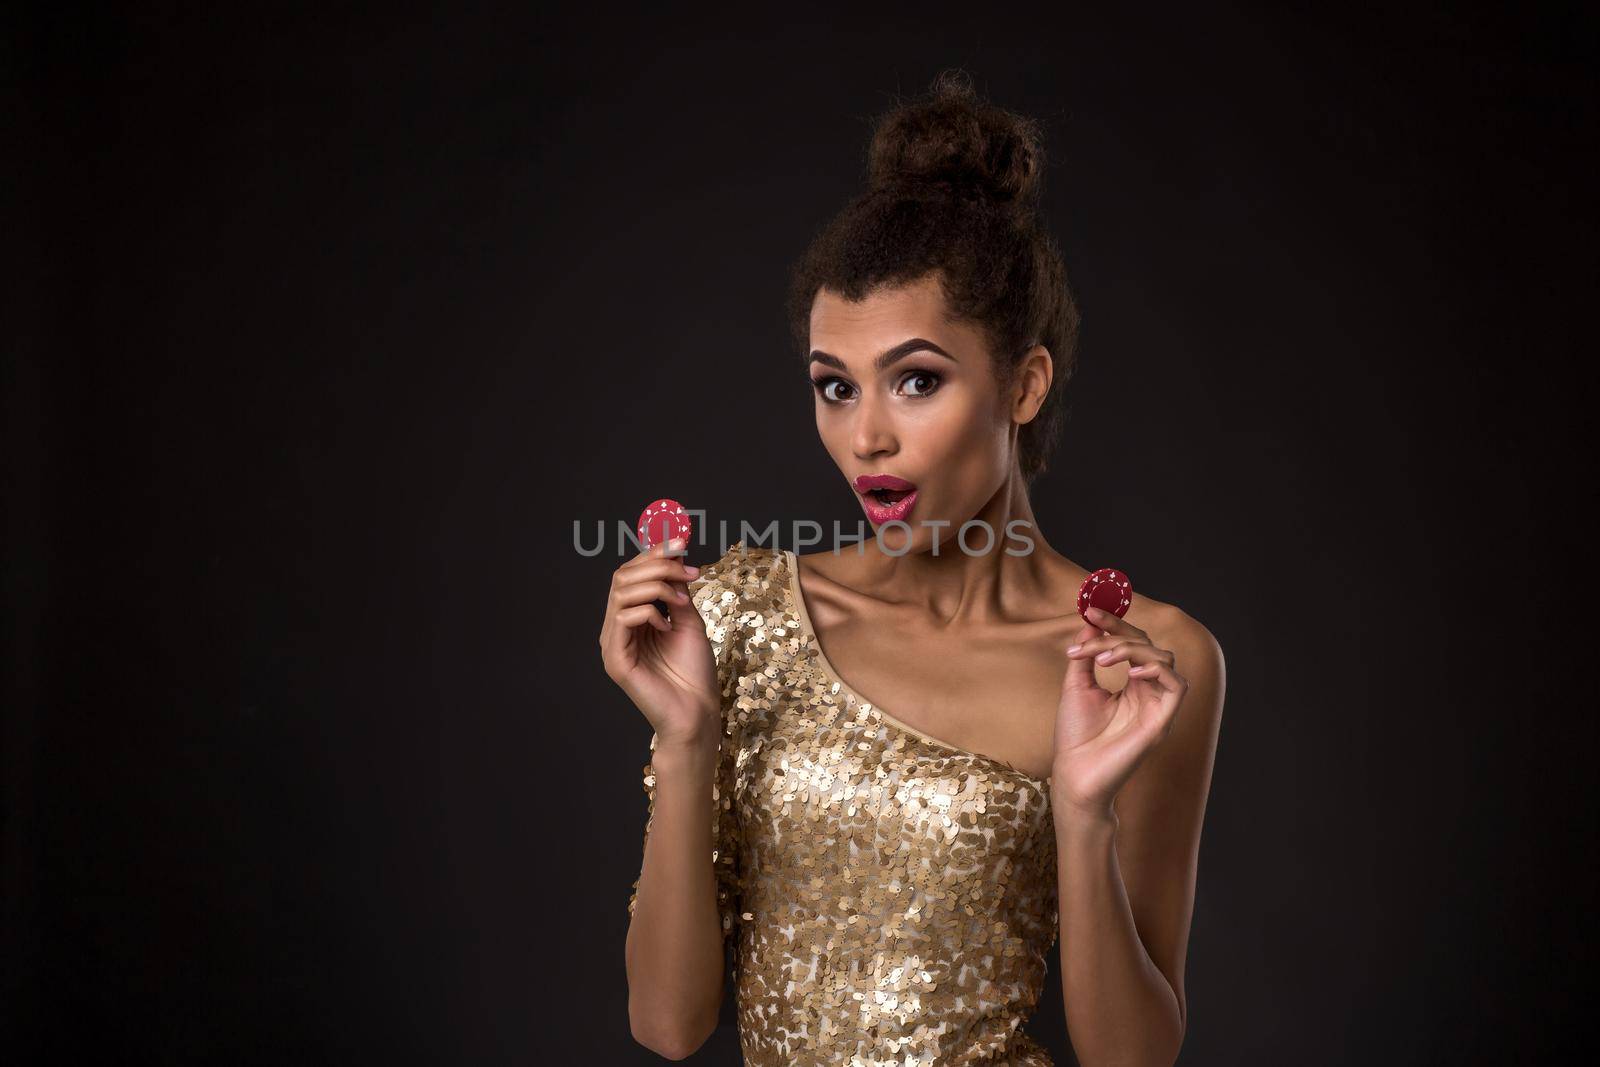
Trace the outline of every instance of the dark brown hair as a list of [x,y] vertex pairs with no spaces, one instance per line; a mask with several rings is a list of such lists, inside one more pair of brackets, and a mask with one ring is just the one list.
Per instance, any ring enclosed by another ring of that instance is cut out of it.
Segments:
[[809,359],[809,321],[813,300],[822,287],[855,302],[882,287],[898,287],[937,272],[950,315],[978,325],[985,334],[1002,391],[1010,388],[1022,356],[1037,343],[1049,348],[1054,364],[1051,388],[1037,416],[1019,431],[1020,472],[1029,484],[1043,470],[1063,428],[1063,390],[1075,367],[1080,317],[1058,246],[1040,224],[1038,208],[1045,164],[1038,123],[980,100],[964,70],[943,70],[924,96],[897,103],[877,119],[868,151],[868,186],[817,234],[792,272],[786,310],[791,332],[803,361]]

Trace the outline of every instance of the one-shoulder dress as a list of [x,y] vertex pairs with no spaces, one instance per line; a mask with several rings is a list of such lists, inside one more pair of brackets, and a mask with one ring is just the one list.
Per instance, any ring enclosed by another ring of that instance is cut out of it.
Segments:
[[[793,553],[739,542],[688,585],[713,647],[723,698],[723,725],[713,791],[713,862],[725,946],[734,969],[739,1038],[745,1062],[756,1067],[811,1065],[1052,1065],[1049,1053],[1023,1030],[1038,1002],[1058,924],[1056,850],[1048,781],[921,733],[860,696],[831,667],[810,624]],[[642,780],[649,800],[646,837],[654,814],[654,774],[648,763]]]

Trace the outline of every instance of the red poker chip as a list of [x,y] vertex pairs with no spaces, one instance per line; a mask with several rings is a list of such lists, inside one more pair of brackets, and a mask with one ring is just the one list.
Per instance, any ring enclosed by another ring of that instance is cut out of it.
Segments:
[[1112,568],[1101,568],[1088,575],[1080,588],[1078,596],[1078,613],[1088,621],[1086,611],[1091,606],[1099,608],[1119,618],[1124,617],[1131,603],[1132,591],[1131,582],[1124,573]]
[[637,530],[643,549],[647,550],[664,541],[680,537],[687,545],[692,539],[693,524],[691,516],[682,504],[669,498],[661,498],[647,505],[639,517]]

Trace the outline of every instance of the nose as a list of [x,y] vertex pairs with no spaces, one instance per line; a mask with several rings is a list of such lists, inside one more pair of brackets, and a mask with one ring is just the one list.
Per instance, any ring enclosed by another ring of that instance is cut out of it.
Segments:
[[851,435],[852,448],[856,457],[863,460],[893,454],[897,449],[897,440],[893,431],[892,418],[883,401],[868,394],[862,396],[855,409]]

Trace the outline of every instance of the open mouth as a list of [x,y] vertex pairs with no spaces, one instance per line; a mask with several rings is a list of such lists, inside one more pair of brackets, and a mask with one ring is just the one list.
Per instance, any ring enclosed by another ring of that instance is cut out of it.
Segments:
[[854,487],[861,497],[870,519],[876,524],[896,520],[903,520],[915,503],[917,488],[914,483],[893,475],[880,473],[859,475],[853,481]]
[[867,491],[864,495],[883,506],[888,506],[898,502],[910,494],[914,490],[906,489],[873,488]]

